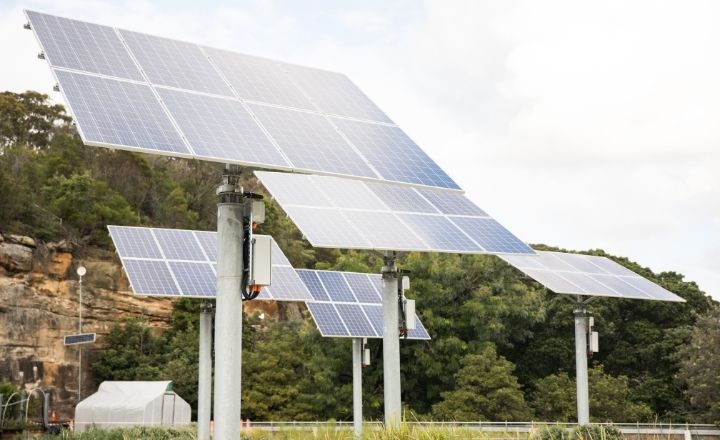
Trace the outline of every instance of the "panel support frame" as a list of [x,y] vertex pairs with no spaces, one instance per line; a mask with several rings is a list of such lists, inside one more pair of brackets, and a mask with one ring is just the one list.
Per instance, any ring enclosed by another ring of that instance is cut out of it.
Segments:
[[198,401],[197,424],[198,440],[210,440],[210,424],[212,408],[211,392],[212,388],[212,331],[213,307],[211,301],[203,300],[200,307],[199,320],[199,356],[198,379]]
[[586,299],[582,296],[578,295],[575,300],[574,317],[575,343],[576,373],[577,416],[578,425],[585,425],[590,423],[589,400],[588,365],[588,347],[587,343],[588,325],[589,320],[586,305],[590,299]]
[[358,439],[362,438],[363,424],[362,391],[362,360],[364,347],[363,338],[352,338],[352,353],[353,389],[353,428],[354,438]]

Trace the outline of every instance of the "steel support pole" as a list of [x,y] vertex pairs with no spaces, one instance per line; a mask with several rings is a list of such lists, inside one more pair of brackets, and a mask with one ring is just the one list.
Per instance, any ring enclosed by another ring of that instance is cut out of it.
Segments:
[[241,404],[242,313],[242,294],[241,290],[243,265],[243,198],[238,186],[240,175],[228,172],[218,190],[220,201],[218,205],[218,228],[217,288],[215,318],[215,359],[214,438],[222,440],[236,440],[240,438]]
[[401,408],[400,359],[399,344],[398,277],[394,252],[388,252],[385,256],[382,272],[383,282],[383,359],[385,424],[387,428],[395,428],[399,427],[402,419]]
[[[82,344],[78,344],[78,395],[77,402],[80,403],[82,394]],[[82,334],[82,275],[79,278],[79,300],[78,309],[79,313],[78,330],[78,334]]]
[[210,440],[210,434],[211,405],[212,369],[211,347],[212,341],[212,307],[209,302],[204,301],[201,305],[199,327],[199,358],[198,381],[198,410],[197,414],[198,432],[198,440]]
[[588,321],[585,306],[579,301],[574,311],[575,333],[576,374],[577,400],[577,413],[579,425],[584,425],[589,423],[589,399],[588,376],[587,351],[587,341]]
[[362,362],[363,340],[362,338],[353,338],[352,343],[353,354],[352,358],[353,364],[353,420],[354,434],[356,439],[361,438],[363,426],[362,395]]

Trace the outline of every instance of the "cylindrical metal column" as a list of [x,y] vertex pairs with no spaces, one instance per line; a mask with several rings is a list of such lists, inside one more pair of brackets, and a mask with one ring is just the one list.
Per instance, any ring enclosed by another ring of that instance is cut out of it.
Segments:
[[215,359],[214,438],[224,440],[236,440],[240,438],[242,329],[242,288],[243,210],[241,194],[238,199],[230,203],[218,203],[218,235],[217,288],[215,319]]
[[399,349],[398,288],[398,277],[394,254],[387,254],[385,258],[385,264],[383,268],[383,316],[384,320],[383,331],[383,360],[385,425],[389,428],[395,428],[400,426],[402,416],[401,411],[400,355]]
[[212,381],[211,377],[212,369],[211,349],[212,339],[212,308],[209,303],[204,302],[201,306],[199,326],[199,358],[198,381],[198,411],[197,415],[198,431],[198,440],[210,440],[211,399],[211,393]]
[[362,408],[362,362],[363,340],[362,338],[353,338],[352,343],[353,354],[352,358],[353,364],[353,412],[354,416],[353,420],[354,434],[357,439],[361,438],[362,434],[363,413]]
[[574,309],[575,332],[576,376],[578,425],[589,424],[589,399],[588,376],[587,353],[587,331],[588,320],[584,306],[579,305]]

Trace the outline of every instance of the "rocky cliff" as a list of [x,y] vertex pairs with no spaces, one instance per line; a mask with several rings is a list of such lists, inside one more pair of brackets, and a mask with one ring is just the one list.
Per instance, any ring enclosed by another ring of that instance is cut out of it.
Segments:
[[[169,326],[172,300],[136,297],[130,292],[128,283],[117,260],[111,252],[94,249],[75,250],[67,243],[40,243],[28,237],[0,234],[0,380],[6,380],[30,390],[38,386],[52,393],[53,408],[60,419],[71,418],[77,398],[79,347],[83,347],[82,394],[85,398],[96,389],[87,367],[95,350],[103,345],[103,336],[107,334],[112,325],[127,317],[145,317],[152,326],[160,328]],[[78,333],[79,285],[75,270],[80,265],[85,266],[88,272],[83,279],[83,332],[94,332],[98,334],[96,343],[80,346],[64,346],[64,336]]]

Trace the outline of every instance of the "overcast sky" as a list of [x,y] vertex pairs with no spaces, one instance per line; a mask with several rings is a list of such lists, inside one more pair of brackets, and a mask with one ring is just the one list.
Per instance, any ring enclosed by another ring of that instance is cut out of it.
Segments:
[[32,89],[46,92],[59,102],[47,64],[35,58],[39,49],[31,33],[22,29],[24,8],[187,40],[347,73],[389,116],[409,133],[467,192],[468,196],[526,242],[549,244],[577,250],[597,248],[628,257],[656,271],[677,270],[720,301],[720,25],[720,1],[478,1],[287,1],[0,0],[0,89],[18,91]]

